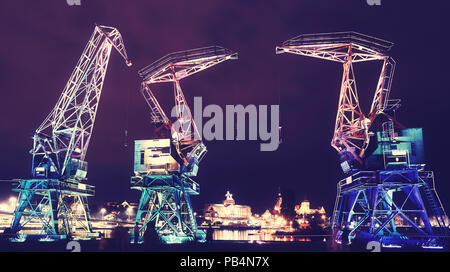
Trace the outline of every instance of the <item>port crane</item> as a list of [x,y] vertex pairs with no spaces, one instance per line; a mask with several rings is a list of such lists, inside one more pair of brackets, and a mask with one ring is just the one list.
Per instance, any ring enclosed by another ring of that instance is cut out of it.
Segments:
[[[135,141],[135,152],[134,169],[135,175],[131,179],[131,188],[141,191],[141,198],[136,217],[135,225],[139,226],[138,242],[142,241],[143,235],[151,223],[163,241],[167,243],[181,243],[187,241],[204,239],[204,233],[198,230],[193,210],[191,206],[190,195],[198,195],[201,187],[192,178],[197,175],[199,163],[207,151],[206,146],[204,145],[180,85],[181,80],[230,59],[237,59],[237,53],[219,46],[201,48],[172,53],[165,56],[139,71],[139,75],[142,79],[141,92],[150,110],[151,123],[162,133],[167,132],[160,139],[144,140]],[[158,83],[173,83],[173,89],[175,121],[173,122],[166,115],[150,87]],[[135,236],[134,229],[131,236]]]
[[[425,170],[422,128],[405,128],[398,123],[393,116],[400,105],[400,99],[389,99],[396,62],[387,53],[394,43],[355,32],[338,32],[336,33],[306,34],[297,36],[276,47],[276,54],[288,53],[322,59],[342,63],[343,73],[334,132],[331,142],[332,147],[339,151],[340,165],[347,178],[338,182],[336,199],[332,223],[332,228],[337,240],[342,240],[340,236],[342,228],[350,229],[350,237],[357,237],[372,240],[378,240],[388,245],[402,246],[408,243],[425,247],[439,244],[438,234],[447,235],[448,229],[445,220],[446,214],[436,191],[433,171]],[[383,62],[369,113],[365,115],[360,107],[353,64],[376,60]]]
[[[370,140],[369,133],[370,128],[377,115],[385,113],[387,108],[397,104],[397,100],[389,101],[389,97],[395,65],[395,61],[386,53],[394,45],[390,42],[354,32],[343,32],[341,33],[313,34],[301,35],[286,41],[276,49],[276,54],[289,53],[312,57],[342,63],[343,67],[343,73],[334,132],[331,142],[332,147],[349,159],[345,160],[350,166],[357,162],[362,164]],[[370,111],[366,116],[360,107],[353,63],[364,62],[378,60],[383,62],[381,71]]]
[[31,175],[30,179],[17,180],[15,191],[19,191],[19,195],[10,230],[11,234],[17,234],[28,226],[37,224],[41,226],[40,235],[52,238],[62,238],[71,236],[79,232],[83,235],[93,235],[87,197],[94,195],[95,187],[87,184],[87,167],[86,156],[93,129],[98,106],[111,52],[114,48],[125,60],[127,65],[131,66],[121,35],[117,29],[113,27],[97,25],[94,30],[78,62],[53,109],[34,133],[33,138],[33,148],[30,152],[32,156]]

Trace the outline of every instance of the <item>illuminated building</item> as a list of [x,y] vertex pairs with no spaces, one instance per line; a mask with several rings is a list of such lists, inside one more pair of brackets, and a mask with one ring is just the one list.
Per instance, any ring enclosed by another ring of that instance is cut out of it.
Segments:
[[231,193],[227,190],[226,198],[222,204],[209,204],[206,208],[204,214],[205,219],[208,224],[219,224],[227,226],[228,225],[247,225],[252,216],[251,207],[246,205],[236,205]]
[[298,215],[307,215],[317,213],[321,214],[326,216],[326,213],[324,207],[320,207],[317,209],[311,209],[310,206],[310,202],[306,200],[302,202],[301,203],[301,204],[295,206],[295,210]]
[[274,207],[273,212],[275,214],[280,214],[281,212],[282,198],[281,193],[278,193],[278,195],[276,203]]
[[316,225],[322,228],[326,226],[327,218],[326,213],[324,207],[319,207],[316,209],[311,209],[309,201],[306,200],[295,206],[295,211],[297,215],[296,220],[298,224],[295,228],[302,229],[311,229],[312,225]]
[[115,202],[106,202],[106,208],[115,209],[121,209],[131,207],[135,209],[138,207],[138,203],[129,203],[126,201],[121,202],[123,203]]
[[122,201],[124,202],[106,202],[104,207],[102,209],[104,210],[103,214],[100,214],[96,216],[101,216],[102,219],[110,221],[123,220],[129,220],[132,215],[134,215],[134,211],[136,211],[138,207],[138,203],[130,203],[126,201]]
[[[439,227],[439,223],[435,216],[431,217],[430,218],[430,222],[431,226],[435,227]],[[447,215],[446,214],[443,218],[444,221],[447,227],[448,226],[450,225],[449,219]],[[423,226],[423,221],[421,222],[422,224]]]
[[[289,227],[289,223],[284,217],[279,214],[273,213],[273,214],[268,210],[266,210],[260,217],[258,221],[258,222],[261,227],[262,228],[266,228],[277,229]],[[276,211],[276,209],[273,210]]]
[[281,213],[283,199],[281,193],[278,193],[277,199],[272,212],[268,209],[260,216],[256,215],[252,216],[251,221],[265,229],[279,230],[282,229],[289,228],[291,222],[285,219]]

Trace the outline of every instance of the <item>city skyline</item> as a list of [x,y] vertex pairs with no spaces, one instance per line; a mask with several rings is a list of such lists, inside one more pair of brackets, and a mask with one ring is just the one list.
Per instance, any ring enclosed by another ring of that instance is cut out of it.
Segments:
[[[407,6],[396,3],[383,3],[383,7],[372,7],[361,1],[352,1],[352,12],[337,4],[291,3],[298,14],[274,4],[270,5],[237,3],[240,8],[208,3],[198,10],[187,12],[189,6],[174,7],[167,3],[145,4],[130,3],[124,6],[116,2],[100,1],[93,3],[83,2],[80,7],[70,7],[66,3],[50,4],[17,1],[13,3],[2,3],[0,29],[14,42],[2,44],[1,67],[0,81],[3,97],[1,101],[1,119],[2,151],[9,155],[1,158],[2,171],[0,179],[28,178],[30,169],[32,134],[54,105],[95,23],[114,25],[121,31],[134,67],[128,70],[118,55],[112,54],[87,160],[89,164],[88,184],[96,185],[96,195],[89,198],[89,203],[96,204],[119,199],[138,201],[138,194],[130,189],[129,179],[132,175],[134,140],[151,139],[153,135],[149,112],[139,92],[139,78],[136,71],[171,52],[219,44],[239,52],[240,60],[218,66],[183,82],[183,88],[191,107],[195,96],[202,96],[206,104],[280,105],[280,120],[282,143],[276,152],[259,152],[259,142],[206,141],[208,151],[196,180],[201,186],[200,195],[192,198],[194,209],[198,210],[217,199],[227,190],[236,192],[239,199],[257,209],[271,206],[279,188],[294,191],[297,203],[307,197],[312,203],[320,203],[328,211],[332,210],[336,194],[336,184],[342,177],[337,155],[330,145],[337,105],[341,69],[340,65],[291,56],[275,56],[275,46],[297,34],[352,30],[382,38],[396,43],[390,53],[398,63],[393,82],[392,98],[401,98],[403,106],[398,112],[399,121],[409,127],[424,127],[427,168],[435,170],[437,187],[446,208],[450,206],[449,185],[444,182],[450,178],[443,153],[450,149],[449,142],[437,140],[442,138],[442,124],[448,123],[445,87],[448,83],[448,68],[443,67],[441,62],[450,58],[445,48],[445,38],[438,35],[444,28],[447,19],[439,15],[444,9],[430,9],[429,5],[412,3]],[[381,63],[355,66],[361,101],[365,109],[374,90]],[[423,46],[434,43],[434,51],[441,53],[439,60],[429,56]],[[168,88],[161,87],[158,91],[165,106],[169,106]],[[8,183],[2,183],[0,197],[6,199],[12,194]],[[392,10],[405,10],[406,16],[399,19]],[[426,20],[415,21],[419,9]],[[148,16],[156,8],[168,11]],[[26,17],[14,17],[20,10]],[[318,19],[325,14],[329,19],[325,21]],[[386,22],[375,19],[385,15]],[[432,35],[434,40],[419,38]],[[257,15],[251,12],[256,9],[260,10]],[[168,12],[175,8],[174,14]]]

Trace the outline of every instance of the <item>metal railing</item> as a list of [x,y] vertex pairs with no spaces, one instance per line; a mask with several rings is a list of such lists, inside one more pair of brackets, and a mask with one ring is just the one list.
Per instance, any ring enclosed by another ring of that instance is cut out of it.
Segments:
[[161,58],[149,65],[138,71],[139,76],[144,80],[146,80],[159,72],[169,65],[185,62],[192,62],[196,60],[201,59],[219,57],[227,55],[233,54],[233,51],[219,46],[210,46],[201,48],[182,51],[171,53]]
[[378,52],[385,52],[390,50],[394,44],[391,42],[356,32],[336,32],[334,33],[303,34],[295,37],[284,42],[282,46],[294,46],[309,45],[328,44],[332,44],[351,43],[369,48]]

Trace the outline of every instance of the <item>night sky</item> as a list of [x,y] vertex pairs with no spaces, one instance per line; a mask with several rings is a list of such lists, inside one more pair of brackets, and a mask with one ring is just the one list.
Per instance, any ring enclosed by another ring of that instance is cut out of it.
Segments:
[[[183,80],[180,85],[191,104],[194,96],[203,96],[203,104],[217,104],[224,108],[226,104],[280,105],[283,142],[276,152],[259,152],[259,141],[206,141],[208,152],[201,164],[197,181],[201,186],[201,194],[193,198],[193,205],[198,210],[206,203],[219,203],[229,189],[238,204],[247,204],[260,213],[273,206],[278,189],[292,189],[298,202],[308,199],[313,207],[323,205],[330,215],[334,204],[337,183],[342,177],[336,151],[330,145],[335,120],[342,69],[341,64],[289,54],[275,55],[275,46],[299,34],[345,31],[355,31],[385,39],[396,43],[390,53],[397,62],[391,98],[401,98],[403,105],[397,116],[400,122],[409,127],[424,127],[427,168],[434,170],[438,192],[446,208],[450,209],[450,174],[447,157],[450,150],[449,131],[450,51],[448,47],[450,16],[449,1],[396,1],[381,0],[382,6],[368,6],[365,0],[220,1],[216,0],[194,1],[81,0],[81,6],[68,6],[64,0],[52,1],[13,0],[0,2],[0,179],[29,178],[32,141],[30,137],[54,106],[96,24],[115,26],[121,32],[130,58],[134,65],[129,69],[118,53],[112,52],[87,158],[89,164],[88,183],[96,186],[96,195],[89,200],[92,205],[100,205],[106,201],[138,201],[139,193],[129,189],[129,179],[133,172],[133,140],[151,138],[153,134],[147,106],[139,91],[140,80],[137,71],[168,53],[212,45],[219,45],[239,52],[239,60],[228,61]],[[354,65],[362,107],[367,114],[381,67],[381,62]],[[171,84],[159,86],[156,93],[168,113],[172,95]],[[1,183],[0,200],[12,195],[9,183]]]

